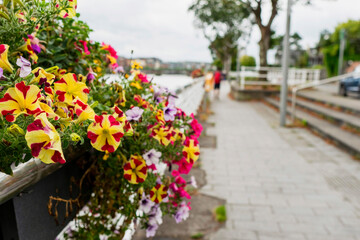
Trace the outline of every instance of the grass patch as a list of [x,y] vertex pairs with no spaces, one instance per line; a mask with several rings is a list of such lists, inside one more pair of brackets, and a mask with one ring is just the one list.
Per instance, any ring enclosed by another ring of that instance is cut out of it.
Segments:
[[226,213],[226,209],[224,205],[220,205],[222,206],[217,207],[214,212],[215,216],[215,219],[219,222],[221,223],[226,221],[227,219]]
[[204,236],[204,234],[199,232],[200,233],[196,233],[191,236],[192,239],[202,239]]

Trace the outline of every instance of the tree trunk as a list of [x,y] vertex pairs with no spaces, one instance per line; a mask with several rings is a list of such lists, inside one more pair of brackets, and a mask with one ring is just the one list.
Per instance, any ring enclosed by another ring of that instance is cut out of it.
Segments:
[[231,69],[231,62],[232,58],[231,55],[228,55],[223,61],[223,70],[226,75],[226,77],[228,77]]
[[261,33],[261,38],[259,42],[260,50],[259,54],[260,60],[260,65],[261,67],[265,67],[268,66],[267,57],[267,52],[269,49],[270,45],[271,31],[269,27],[262,27],[262,29],[260,29]]

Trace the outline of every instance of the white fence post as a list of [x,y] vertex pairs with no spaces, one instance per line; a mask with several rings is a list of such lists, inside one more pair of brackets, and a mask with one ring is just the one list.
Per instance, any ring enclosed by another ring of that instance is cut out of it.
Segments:
[[240,89],[243,90],[244,90],[245,86],[245,66],[241,66],[241,76]]

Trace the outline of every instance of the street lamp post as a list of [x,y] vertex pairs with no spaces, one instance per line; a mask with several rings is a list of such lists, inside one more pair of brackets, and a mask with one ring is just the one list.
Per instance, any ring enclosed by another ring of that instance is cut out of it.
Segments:
[[283,76],[281,89],[280,104],[280,126],[285,126],[286,124],[286,109],[287,105],[288,89],[287,83],[288,79],[289,59],[289,46],[290,28],[291,12],[292,0],[288,0],[287,3],[287,10],[286,25],[286,29],[285,36],[283,42],[283,50],[284,48],[282,59],[282,70]]

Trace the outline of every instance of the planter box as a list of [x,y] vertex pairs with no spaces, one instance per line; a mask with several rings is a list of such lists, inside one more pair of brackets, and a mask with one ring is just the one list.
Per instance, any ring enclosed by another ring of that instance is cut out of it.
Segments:
[[58,208],[58,219],[60,224],[58,226],[53,217],[49,215],[47,205],[49,200],[49,196],[58,196],[63,198],[76,197],[78,193],[76,185],[73,189],[72,196],[69,195],[69,187],[71,183],[71,177],[75,177],[75,179],[80,179],[84,171],[78,165],[78,159],[89,159],[89,154],[81,154],[77,153],[77,156],[67,157],[70,161],[63,165],[57,164],[47,165],[38,160],[34,159],[20,165],[14,169],[14,176],[2,175],[0,177],[0,240],[31,240],[35,239],[40,240],[54,239],[69,221],[73,219],[78,209],[74,205],[74,212],[64,221],[65,209],[65,203],[59,203]]

